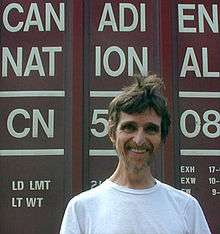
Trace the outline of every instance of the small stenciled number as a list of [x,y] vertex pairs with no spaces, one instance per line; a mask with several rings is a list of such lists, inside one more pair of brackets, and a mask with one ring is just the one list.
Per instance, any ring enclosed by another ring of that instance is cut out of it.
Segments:
[[213,196],[217,195],[217,190],[216,189],[212,189],[212,194]]
[[214,173],[216,168],[215,166],[209,166],[209,173]]
[[216,178],[215,177],[211,177],[210,179],[209,177],[209,184],[216,184]]
[[91,180],[90,183],[90,188],[93,188],[101,184],[103,182],[100,180]]

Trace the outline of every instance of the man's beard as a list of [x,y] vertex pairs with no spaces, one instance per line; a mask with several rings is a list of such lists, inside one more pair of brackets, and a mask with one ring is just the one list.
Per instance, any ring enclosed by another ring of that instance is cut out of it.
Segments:
[[[154,149],[153,145],[149,144],[148,145],[144,144],[142,146],[138,146],[133,142],[129,142],[123,147],[121,144],[120,149],[124,149],[123,150],[122,152],[117,152],[120,160],[120,157],[124,163],[126,169],[129,173],[133,173],[137,175],[141,173],[144,173],[149,166],[151,165],[155,158]],[[128,156],[129,152],[133,149],[138,150],[146,150],[145,154],[140,158],[130,157]]]
[[125,159],[125,166],[128,172],[130,172],[138,175],[139,174],[145,172],[146,169],[149,168],[154,160],[154,154],[153,153],[149,154],[143,157],[145,158],[140,160],[143,162],[139,162],[139,160],[129,159],[131,158]]

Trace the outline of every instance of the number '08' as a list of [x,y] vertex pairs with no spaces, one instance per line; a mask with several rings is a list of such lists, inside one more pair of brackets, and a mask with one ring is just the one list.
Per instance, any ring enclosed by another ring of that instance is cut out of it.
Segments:
[[[202,117],[202,120],[197,112],[193,110],[187,110],[183,112],[180,119],[180,128],[183,135],[189,138],[193,138],[197,136],[202,130],[203,134],[209,138],[216,138],[220,136],[220,114],[218,111],[214,110],[209,110],[205,111]],[[187,129],[186,122],[187,117],[188,117],[191,116],[194,120],[194,127],[193,131],[189,132]],[[209,130],[212,128],[212,131]],[[201,123],[204,122],[203,124]]]

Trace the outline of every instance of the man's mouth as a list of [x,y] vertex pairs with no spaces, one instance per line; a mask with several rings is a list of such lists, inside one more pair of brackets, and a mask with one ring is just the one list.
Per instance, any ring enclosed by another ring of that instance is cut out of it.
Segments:
[[135,153],[142,154],[147,152],[149,150],[145,149],[137,149],[131,148],[130,150]]
[[149,145],[149,147],[145,146],[146,147],[141,146],[143,147],[139,147],[135,146],[137,147],[130,145],[129,145],[125,148],[128,148],[126,149],[134,153],[140,154],[144,154],[153,150],[151,148]]

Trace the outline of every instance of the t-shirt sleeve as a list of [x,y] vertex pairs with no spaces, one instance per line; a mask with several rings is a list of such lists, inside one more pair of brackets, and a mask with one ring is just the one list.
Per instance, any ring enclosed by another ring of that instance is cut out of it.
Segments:
[[60,234],[81,234],[80,226],[78,220],[76,209],[76,204],[74,199],[68,203],[68,204],[64,214],[60,230]]
[[193,199],[189,199],[185,211],[185,220],[186,220],[189,231],[190,234],[211,234],[209,227],[203,212],[201,207],[196,199],[192,198]]

